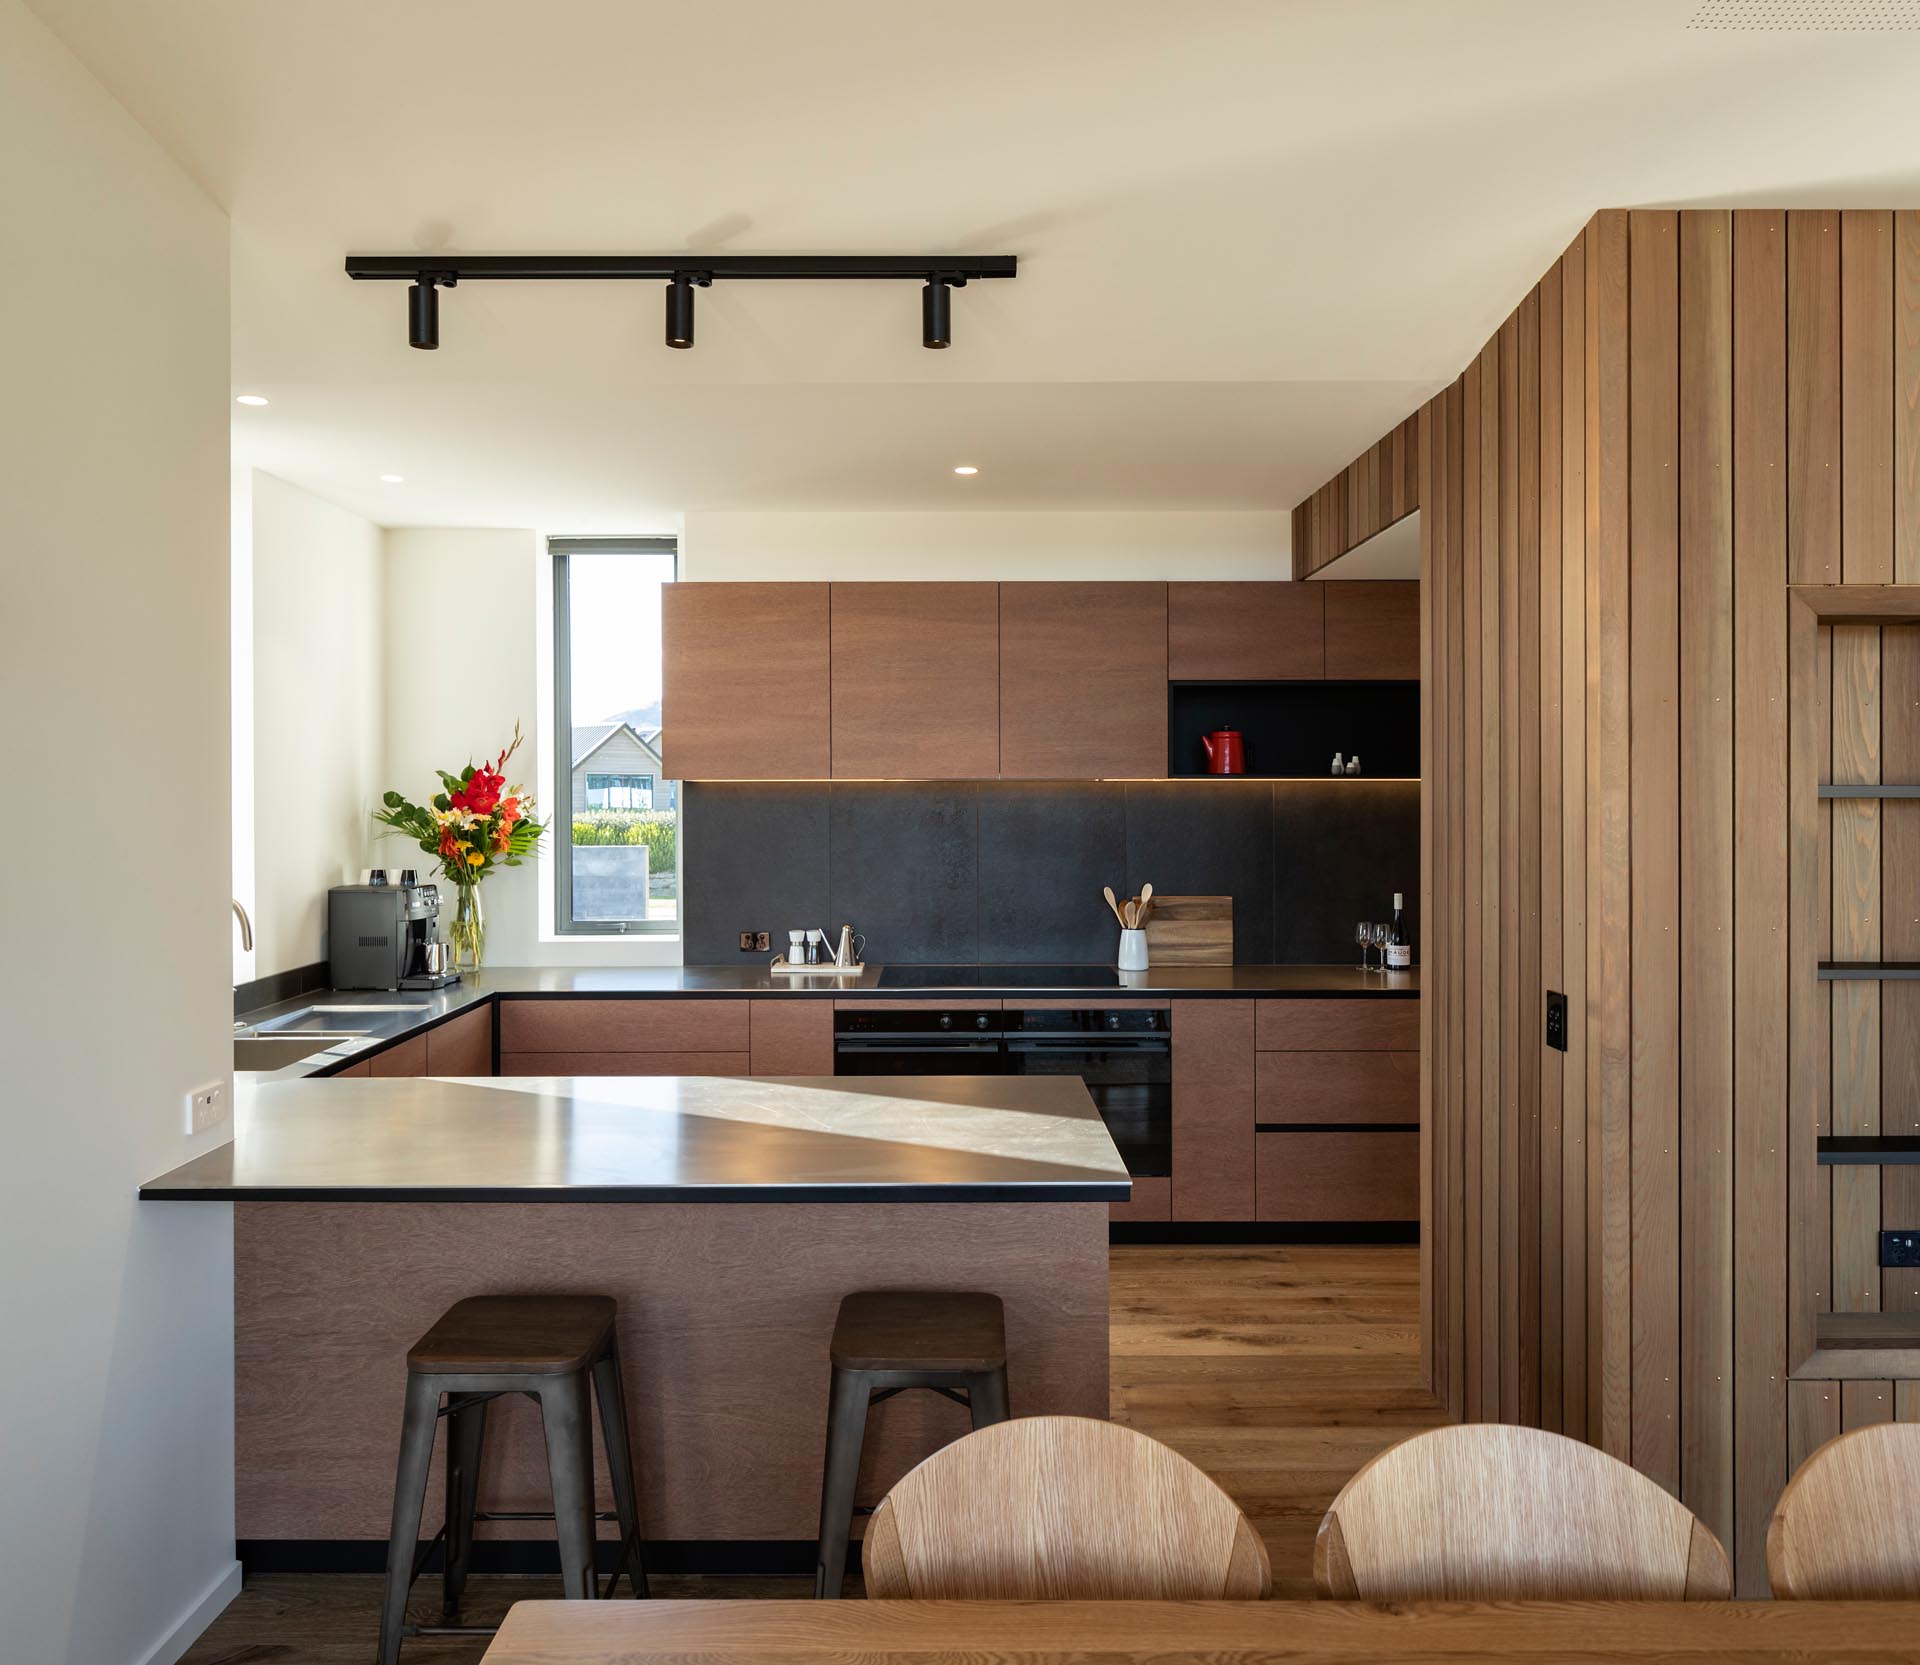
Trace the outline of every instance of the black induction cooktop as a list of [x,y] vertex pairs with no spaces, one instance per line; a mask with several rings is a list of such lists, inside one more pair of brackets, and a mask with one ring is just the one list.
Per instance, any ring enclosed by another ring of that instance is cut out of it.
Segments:
[[1122,986],[1120,974],[1114,967],[1097,965],[1022,966],[1018,965],[895,965],[884,965],[877,984],[881,989],[932,990],[958,989],[1015,990],[1045,990],[1114,989]]

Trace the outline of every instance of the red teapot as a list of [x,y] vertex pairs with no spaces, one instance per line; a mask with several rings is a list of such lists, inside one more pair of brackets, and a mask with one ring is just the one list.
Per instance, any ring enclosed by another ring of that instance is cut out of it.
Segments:
[[1245,773],[1244,747],[1241,732],[1233,729],[1221,729],[1200,737],[1207,756],[1208,773],[1216,775],[1239,775]]

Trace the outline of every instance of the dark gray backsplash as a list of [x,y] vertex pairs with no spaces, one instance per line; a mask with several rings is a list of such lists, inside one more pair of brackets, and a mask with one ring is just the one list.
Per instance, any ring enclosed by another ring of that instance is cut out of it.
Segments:
[[781,949],[789,928],[851,924],[866,935],[866,959],[881,963],[1106,963],[1115,955],[1118,929],[1100,894],[1103,884],[1126,896],[1150,881],[1161,894],[1232,894],[1238,963],[1344,963],[1354,957],[1354,923],[1388,918],[1394,890],[1404,892],[1418,960],[1419,784],[1405,781],[1279,782],[1202,780],[1158,783],[685,783],[682,789],[684,957],[689,964],[740,963],[739,932],[766,930]]

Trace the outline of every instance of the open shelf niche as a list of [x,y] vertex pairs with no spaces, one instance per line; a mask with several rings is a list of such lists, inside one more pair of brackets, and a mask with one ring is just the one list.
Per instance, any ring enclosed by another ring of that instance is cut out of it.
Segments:
[[1170,682],[1167,773],[1172,779],[1208,776],[1202,736],[1226,727],[1241,731],[1246,757],[1246,776],[1254,779],[1329,778],[1332,755],[1360,756],[1364,778],[1417,778],[1420,772],[1420,684],[1412,681],[1311,681],[1287,682]]

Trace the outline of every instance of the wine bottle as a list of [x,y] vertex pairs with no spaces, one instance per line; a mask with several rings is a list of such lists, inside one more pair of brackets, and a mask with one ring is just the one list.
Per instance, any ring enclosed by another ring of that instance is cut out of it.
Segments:
[[1386,967],[1389,971],[1410,969],[1411,964],[1411,943],[1406,929],[1403,904],[1403,893],[1394,893],[1390,935],[1385,956]]

